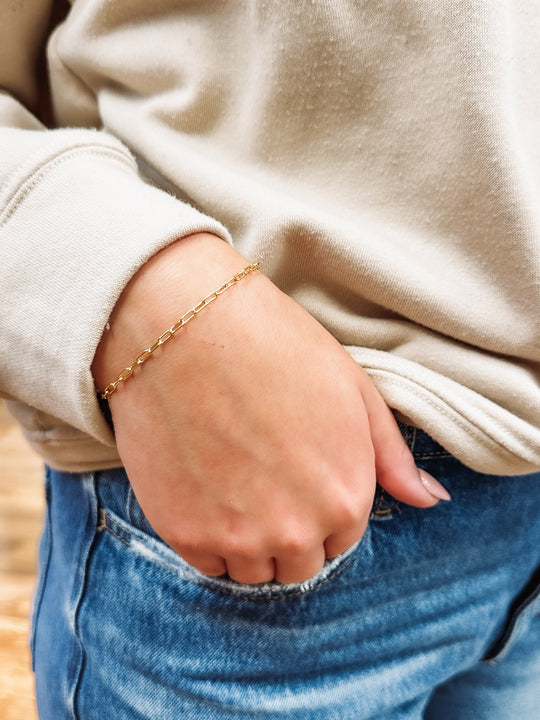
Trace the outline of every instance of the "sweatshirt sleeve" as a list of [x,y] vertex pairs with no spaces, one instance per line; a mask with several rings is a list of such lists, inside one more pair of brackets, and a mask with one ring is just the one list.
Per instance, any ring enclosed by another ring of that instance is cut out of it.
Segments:
[[44,0],[31,0],[11,3],[0,30],[0,294],[0,396],[29,404],[108,444],[112,436],[98,408],[90,367],[104,327],[118,297],[131,277],[152,255],[181,236],[206,230],[230,241],[227,231],[217,222],[141,179],[131,153],[116,139],[103,131],[80,129],[47,130],[30,110],[37,104],[38,85],[34,75],[36,59],[47,33],[50,9]]

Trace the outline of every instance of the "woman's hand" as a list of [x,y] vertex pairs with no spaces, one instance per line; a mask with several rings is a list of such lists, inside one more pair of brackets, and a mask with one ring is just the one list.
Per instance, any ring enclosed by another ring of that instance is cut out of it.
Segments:
[[[421,476],[389,410],[364,371],[358,367],[337,341],[313,318],[260,273],[253,273],[229,290],[177,334],[109,398],[118,449],[137,498],[155,531],[188,562],[208,575],[227,574],[244,584],[268,581],[299,582],[313,576],[326,560],[344,551],[363,536],[371,510],[376,481],[398,499],[421,507],[433,505],[445,493],[431,477]],[[248,263],[221,239],[201,233],[179,241],[149,260],[126,288],[111,318],[111,328],[100,344],[92,370],[101,389],[180,316]]]

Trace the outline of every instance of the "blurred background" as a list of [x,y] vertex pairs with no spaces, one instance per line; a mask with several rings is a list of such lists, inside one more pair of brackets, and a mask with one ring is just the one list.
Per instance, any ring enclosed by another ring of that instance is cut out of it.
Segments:
[[29,619],[37,565],[37,548],[42,526],[42,515],[44,507],[43,488],[43,467],[40,459],[25,442],[17,426],[0,400],[0,719],[5,720],[37,720],[28,638],[29,634]]

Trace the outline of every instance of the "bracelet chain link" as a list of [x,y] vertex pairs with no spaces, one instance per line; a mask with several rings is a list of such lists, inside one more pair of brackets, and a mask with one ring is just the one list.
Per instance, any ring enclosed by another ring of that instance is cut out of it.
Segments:
[[112,382],[107,385],[99,394],[102,400],[106,400],[115,392],[120,383],[125,381],[133,375],[135,369],[149,359],[157,349],[168,341],[183,327],[192,320],[205,308],[230,288],[252,272],[260,269],[260,263],[257,262],[246,266],[243,270],[236,274],[216,290],[205,297],[195,306],[182,315],[176,323],[159,336],[151,346],[142,351],[132,363],[122,371],[118,377]]

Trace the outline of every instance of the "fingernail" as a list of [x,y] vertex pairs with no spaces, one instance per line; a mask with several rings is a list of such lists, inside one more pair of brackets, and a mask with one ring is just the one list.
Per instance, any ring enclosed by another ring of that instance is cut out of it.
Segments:
[[451,497],[447,490],[431,475],[423,470],[419,469],[419,476],[423,485],[430,495],[439,500],[449,501]]

